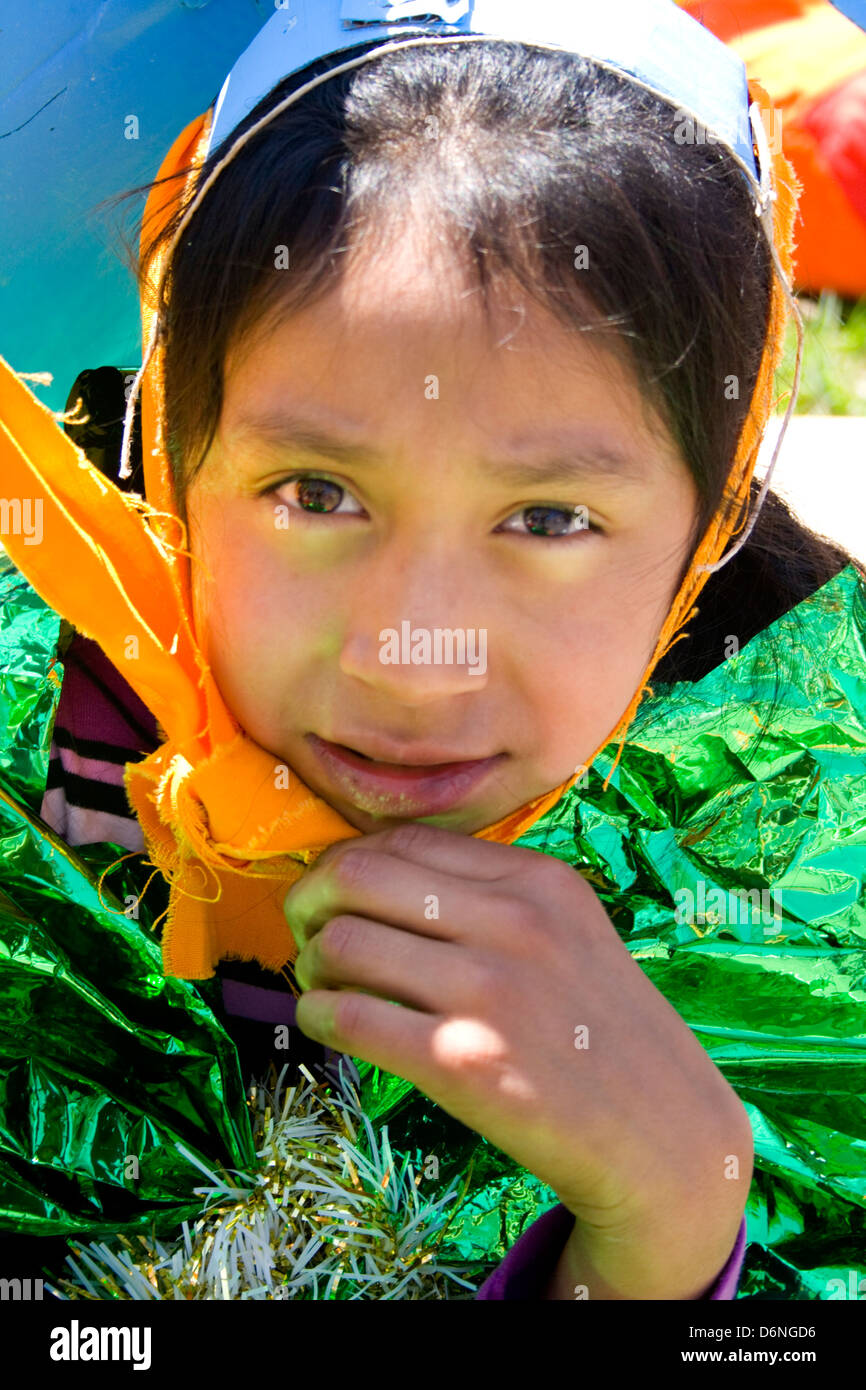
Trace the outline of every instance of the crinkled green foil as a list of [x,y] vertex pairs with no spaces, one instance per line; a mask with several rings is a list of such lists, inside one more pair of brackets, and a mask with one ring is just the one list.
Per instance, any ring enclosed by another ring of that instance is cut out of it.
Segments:
[[[695,684],[656,685],[640,707],[606,792],[602,789],[617,752],[610,744],[578,785],[515,843],[562,859],[588,876],[630,952],[689,1026],[748,1108],[755,1141],[755,1170],[747,1208],[747,1250],[738,1297],[797,1299],[850,1297],[866,1274],[866,589],[850,567]],[[457,1164],[443,1165],[443,1177],[474,1158],[477,1185],[451,1229],[459,1254],[501,1257],[528,1222],[558,1202],[554,1193],[472,1132],[450,1121]],[[365,1084],[362,1099],[397,1147],[419,1144],[418,1156],[443,1154],[442,1112],[406,1083],[356,1059]],[[675,891],[690,888],[698,908],[698,881],[703,879],[705,904],[719,890],[759,889],[743,909],[734,898],[724,910],[677,923]],[[762,889],[777,893],[782,914],[762,913]]]
[[61,618],[48,607],[0,549],[0,728],[3,732],[0,748],[0,775],[4,789],[38,813],[42,800],[48,769],[51,733],[62,686],[63,665],[56,659],[61,627]]
[[[655,688],[641,705],[607,790],[602,789],[617,749],[611,744],[577,785],[517,843],[564,860],[588,876],[630,952],[691,1028],[749,1109],[757,1161],[747,1210],[748,1242],[739,1297],[832,1298],[866,1274],[866,592],[852,566],[697,683]],[[141,870],[120,864],[105,881],[101,906],[96,880],[125,851],[115,846],[66,847],[38,818],[62,667],[56,658],[59,622],[6,560],[0,565],[0,1230],[101,1236],[151,1224],[168,1234],[201,1206],[193,1191],[200,1178],[174,1149],[178,1139],[206,1163],[249,1169],[255,1160],[235,1046],[207,1004],[213,983],[164,979],[153,925],[165,901],[150,885],[135,921],[121,910],[142,889]],[[412,1157],[432,1189],[471,1169],[469,1195],[452,1222],[442,1256],[495,1266],[529,1223],[558,1200],[550,1189],[403,1080],[357,1059],[363,1103],[376,1129],[386,1124],[394,1150]],[[743,921],[710,910],[678,923],[674,894],[701,882],[714,905],[713,890],[766,889],[778,893],[782,914],[765,923],[757,906]],[[129,1156],[139,1158],[140,1177],[129,1176]]]
[[29,807],[41,806],[60,685],[55,649],[60,623],[3,556],[0,566],[0,885],[0,1230],[29,1234],[109,1234],[157,1222],[157,1229],[174,1230],[179,1220],[199,1212],[189,1165],[174,1148],[177,1139],[198,1156],[236,1166],[252,1164],[254,1155],[236,1049],[193,984],[163,975],[158,939],[150,933],[156,896],[147,890],[139,921],[123,913],[129,899],[140,896],[143,871],[119,866],[98,893],[99,874],[127,851],[117,846],[68,847]]

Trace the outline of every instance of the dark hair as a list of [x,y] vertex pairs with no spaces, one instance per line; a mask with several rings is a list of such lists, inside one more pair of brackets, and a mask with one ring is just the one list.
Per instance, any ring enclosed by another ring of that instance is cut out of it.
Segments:
[[[744,177],[729,153],[715,143],[677,143],[674,109],[627,79],[584,58],[497,41],[402,48],[325,82],[266,125],[218,177],[176,247],[160,308],[164,326],[168,436],[179,506],[214,437],[222,410],[223,366],[229,348],[333,288],[349,246],[420,198],[435,211],[458,253],[475,267],[484,302],[496,278],[509,273],[540,303],[571,327],[603,336],[601,345],[629,361],[646,402],[657,410],[693,473],[700,501],[689,555],[721,504],[732,505],[727,476],[753,392],[768,330],[772,267]],[[690,640],[677,642],[653,673],[653,680],[695,679],[723,659],[727,633],[745,641],[852,562],[843,549],[806,530],[771,493],[746,547],[704,586]],[[298,86],[345,59],[324,59],[278,85],[229,137],[231,142]],[[182,211],[132,261],[142,291],[155,253],[174,236]],[[275,247],[288,246],[291,274],[274,268]],[[575,247],[586,246],[588,270],[575,270]],[[212,152],[200,175],[206,178],[228,144]]]

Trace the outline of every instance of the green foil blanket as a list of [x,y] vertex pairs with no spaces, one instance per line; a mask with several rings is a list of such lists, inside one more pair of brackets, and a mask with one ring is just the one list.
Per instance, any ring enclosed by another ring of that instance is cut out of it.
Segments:
[[[617,749],[611,744],[560,802],[515,843],[564,859],[589,878],[632,955],[693,1031],[749,1109],[757,1159],[747,1207],[747,1250],[738,1298],[817,1299],[856,1297],[866,1271],[866,585],[852,566],[696,682],[656,687],[641,705],[608,788],[602,789]],[[147,1229],[170,1236],[200,1209],[201,1174],[177,1151],[179,1142],[204,1165],[252,1171],[256,1158],[236,1047],[213,1010],[215,983],[164,978],[154,925],[165,899],[148,889],[136,921],[124,907],[143,890],[141,859],[134,856],[99,878],[126,851],[114,844],[68,848],[39,818],[62,679],[63,625],[6,558],[0,556],[0,1232],[92,1239]],[[557,1202],[554,1192],[402,1080],[358,1059],[362,1103],[375,1131],[386,1127],[393,1150],[422,1167],[432,1154],[442,1190],[456,1177],[469,1174],[468,1193],[449,1226],[442,1254],[492,1271],[529,1222]]]

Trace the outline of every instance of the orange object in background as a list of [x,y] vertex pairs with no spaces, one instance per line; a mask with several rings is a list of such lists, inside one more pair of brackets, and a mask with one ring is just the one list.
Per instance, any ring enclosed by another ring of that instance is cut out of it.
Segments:
[[731,47],[745,63],[748,78],[761,84],[781,118],[781,145],[802,185],[795,229],[795,288],[815,292],[828,289],[848,298],[866,297],[866,34],[827,0],[677,0],[678,5]]

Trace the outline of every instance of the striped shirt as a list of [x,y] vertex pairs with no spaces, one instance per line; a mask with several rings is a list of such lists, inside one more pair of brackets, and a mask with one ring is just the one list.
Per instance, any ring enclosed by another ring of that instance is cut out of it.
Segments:
[[40,815],[71,847],[104,841],[116,843],[132,851],[144,851],[143,833],[128,801],[123,781],[125,763],[143,760],[160,745],[155,718],[95,642],[76,632],[63,658],[65,672],[52,737],[46,787]]

